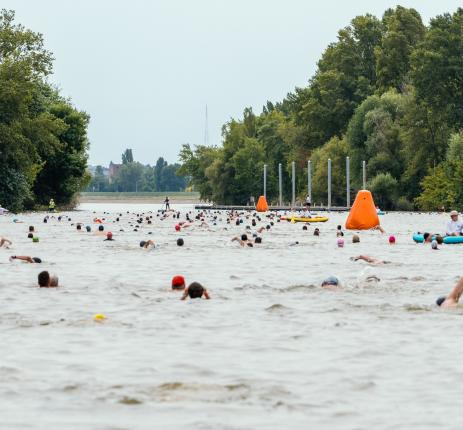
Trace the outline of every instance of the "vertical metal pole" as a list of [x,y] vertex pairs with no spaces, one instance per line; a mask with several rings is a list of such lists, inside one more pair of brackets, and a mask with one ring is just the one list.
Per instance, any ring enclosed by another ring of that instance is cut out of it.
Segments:
[[282,204],[282,165],[280,162],[278,166],[279,182],[279,205],[281,208]]
[[362,164],[363,180],[363,188],[365,191],[366,187],[366,161],[363,161]]
[[296,195],[295,184],[296,180],[295,175],[295,163],[293,160],[292,165],[292,200],[291,205],[293,209],[295,206],[295,198],[296,200],[295,193]]
[[328,159],[328,210],[332,209],[331,208],[331,159]]
[[263,190],[264,188],[263,194],[266,199],[267,195],[267,166],[268,165],[264,164],[263,182]]
[[308,170],[308,194],[311,205],[312,203],[312,188],[311,171],[311,162],[309,159],[307,164]]
[[346,159],[346,204],[347,208],[350,208],[350,157],[347,156]]

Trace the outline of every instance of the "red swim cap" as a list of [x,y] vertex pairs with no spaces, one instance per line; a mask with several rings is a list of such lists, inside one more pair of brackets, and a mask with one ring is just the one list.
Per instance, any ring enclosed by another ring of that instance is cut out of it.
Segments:
[[171,283],[173,288],[176,287],[180,287],[185,286],[185,280],[183,276],[179,275],[175,276],[174,276]]
[[107,238],[112,238],[113,235],[112,232],[108,232],[107,234]]
[[396,242],[396,240],[394,236],[390,236],[389,239],[389,243],[391,243],[391,244]]
[[175,230],[178,231],[180,231],[181,228],[179,224],[176,224],[175,226]]

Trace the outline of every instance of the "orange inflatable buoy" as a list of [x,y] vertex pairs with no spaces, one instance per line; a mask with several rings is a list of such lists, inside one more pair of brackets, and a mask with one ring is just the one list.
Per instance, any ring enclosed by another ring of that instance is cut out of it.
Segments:
[[258,200],[258,202],[256,206],[256,211],[259,212],[264,212],[268,211],[268,205],[265,196],[260,196]]
[[355,230],[367,230],[379,226],[380,222],[378,217],[376,207],[371,192],[366,190],[360,190],[356,197],[346,222],[346,229]]

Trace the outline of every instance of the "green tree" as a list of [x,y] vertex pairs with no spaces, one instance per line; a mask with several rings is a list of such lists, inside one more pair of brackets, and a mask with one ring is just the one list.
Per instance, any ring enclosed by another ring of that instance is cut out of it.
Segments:
[[122,163],[124,164],[133,163],[134,161],[132,150],[133,149],[126,149],[122,155]]

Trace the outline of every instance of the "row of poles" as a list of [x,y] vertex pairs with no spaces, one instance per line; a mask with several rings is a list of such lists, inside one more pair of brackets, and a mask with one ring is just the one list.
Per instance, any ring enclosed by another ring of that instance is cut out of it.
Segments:
[[[346,157],[346,207],[350,207],[350,157]],[[328,203],[327,208],[331,209],[331,197],[332,175],[332,164],[331,159],[328,159],[327,187]],[[292,197],[291,206],[295,208],[296,194],[296,168],[294,160],[291,165],[292,169]],[[311,162],[309,159],[307,165],[307,182],[308,196],[311,203],[312,201],[312,173]],[[282,206],[282,165],[280,162],[278,166],[279,184],[279,205]],[[267,165],[264,163],[264,172],[263,176],[264,188],[264,196],[267,197]],[[363,189],[366,189],[366,162],[362,160]]]

